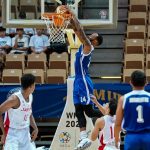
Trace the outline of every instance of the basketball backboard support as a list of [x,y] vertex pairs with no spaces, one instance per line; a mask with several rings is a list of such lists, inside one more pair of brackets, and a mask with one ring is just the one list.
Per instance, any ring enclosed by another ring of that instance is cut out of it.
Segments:
[[[114,28],[117,26],[118,14],[118,9],[117,4],[118,6],[118,0],[88,0],[18,0],[2,0],[2,18],[3,26],[6,27],[15,27],[15,28],[19,27],[46,28],[45,22],[41,19],[41,15],[45,12],[54,12],[57,7],[62,4],[66,4],[67,5],[72,9],[79,19],[79,20],[83,27],[88,28]],[[22,12],[26,14],[26,19],[25,17],[21,19],[19,17],[19,13]]]

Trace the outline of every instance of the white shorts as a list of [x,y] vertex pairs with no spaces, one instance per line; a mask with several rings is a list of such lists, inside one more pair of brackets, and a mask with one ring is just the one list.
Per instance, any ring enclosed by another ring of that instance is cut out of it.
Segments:
[[107,144],[104,148],[104,150],[120,150],[118,149],[114,146],[108,145],[107,147]]
[[29,128],[21,129],[17,129],[9,128],[8,133],[6,137],[5,145],[4,146],[4,150],[36,150],[36,149],[33,143],[31,143],[31,139],[29,131]]

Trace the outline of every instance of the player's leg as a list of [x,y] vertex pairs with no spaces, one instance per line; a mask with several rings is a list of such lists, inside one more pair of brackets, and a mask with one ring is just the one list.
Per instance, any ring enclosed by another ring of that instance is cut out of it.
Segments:
[[[88,136],[86,130],[86,118],[85,118],[83,106],[84,106],[84,97],[87,102],[86,98],[87,100],[87,96],[83,96],[86,95],[85,89],[83,85],[82,87],[81,80],[80,82],[78,80],[78,85],[75,81],[74,86],[74,91],[73,96],[75,108],[76,117],[77,117],[79,123],[80,133],[80,141],[76,148],[78,150],[82,149],[83,150],[83,149],[88,147],[91,145],[91,141],[92,140],[88,139]],[[79,89],[79,85],[80,83],[80,88]],[[81,89],[82,88],[82,91]]]
[[34,142],[31,142],[30,131],[29,133],[29,128],[25,128],[27,129],[23,129],[22,132],[22,138],[20,138],[19,150],[36,150],[36,146],[35,146]]
[[79,104],[75,104],[75,108],[76,116],[78,120],[78,122],[80,129],[80,141],[76,148],[74,149],[79,150],[82,148],[83,149],[90,146],[91,144],[91,142],[88,138],[88,136],[86,130],[86,119],[84,113],[83,105]]
[[4,150],[19,150],[19,146],[18,148],[19,145],[18,136],[17,137],[18,133],[16,131],[10,128],[9,128],[6,138],[5,143],[3,149]]
[[129,133],[131,134],[127,133],[125,137],[124,148],[124,150],[144,150],[142,148],[140,135],[138,134],[133,134]]
[[149,150],[150,148],[150,133],[148,132],[143,134],[139,137],[141,137],[142,149],[140,150]]

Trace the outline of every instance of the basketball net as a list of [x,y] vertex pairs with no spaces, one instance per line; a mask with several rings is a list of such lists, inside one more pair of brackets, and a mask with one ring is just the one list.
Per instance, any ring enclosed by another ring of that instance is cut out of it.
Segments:
[[70,24],[71,15],[65,14],[50,13],[46,13],[42,15],[42,20],[43,18],[47,27],[48,32],[50,36],[49,37],[49,41],[52,43],[65,43],[65,30],[68,26],[69,22]]

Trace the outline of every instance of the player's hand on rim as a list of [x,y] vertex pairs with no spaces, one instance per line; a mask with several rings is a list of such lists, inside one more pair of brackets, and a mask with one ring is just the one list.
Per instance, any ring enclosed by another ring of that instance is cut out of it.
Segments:
[[36,137],[37,139],[38,133],[38,128],[37,128],[33,130],[31,136],[32,139],[31,140],[32,142],[35,141]]

